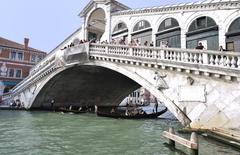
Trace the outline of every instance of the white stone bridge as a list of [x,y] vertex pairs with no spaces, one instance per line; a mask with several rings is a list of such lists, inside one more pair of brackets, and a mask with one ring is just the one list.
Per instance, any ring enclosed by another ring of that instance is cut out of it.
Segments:
[[33,69],[28,77],[14,88],[9,97],[13,100],[20,100],[24,105],[26,109],[37,109],[41,108],[46,109],[51,108],[51,100],[54,100],[54,107],[73,105],[81,106],[86,105],[97,105],[102,106],[117,105],[131,92],[142,86],[151,92],[159,101],[163,102],[182,124],[189,125],[193,128],[210,128],[214,127],[233,128],[240,128],[240,123],[238,119],[240,116],[240,86],[239,82],[240,70],[240,53],[201,50],[197,50],[151,47],[140,47],[134,46],[94,44],[86,43],[63,50],[58,49],[52,52]]

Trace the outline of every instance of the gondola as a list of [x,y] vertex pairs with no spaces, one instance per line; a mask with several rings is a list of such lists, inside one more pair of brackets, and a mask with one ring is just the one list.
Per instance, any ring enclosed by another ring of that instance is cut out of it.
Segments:
[[109,113],[105,112],[97,111],[97,115],[99,116],[106,117],[116,118],[127,119],[152,119],[156,118],[164,113],[168,110],[166,107],[165,109],[159,112],[155,113],[148,114],[144,113],[145,114],[128,115],[117,113]]
[[65,108],[60,108],[56,111],[58,111],[66,113],[73,113],[77,114],[82,113],[87,113],[84,111],[75,110],[71,109],[72,110]]

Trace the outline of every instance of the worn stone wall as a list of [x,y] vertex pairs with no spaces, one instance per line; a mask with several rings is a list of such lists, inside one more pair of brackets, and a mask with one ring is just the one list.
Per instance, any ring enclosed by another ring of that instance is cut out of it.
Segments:
[[[134,72],[142,77],[152,84],[153,87],[156,86],[156,82],[154,78],[156,72],[161,76],[163,80],[167,87],[160,89],[161,92],[176,105],[179,109],[183,111],[191,121],[190,126],[193,128],[211,128],[215,127],[228,128],[240,128],[240,122],[237,120],[240,116],[239,109],[240,111],[240,85],[238,81],[230,81],[218,78],[207,76],[197,75],[179,72],[176,75],[176,71],[165,70],[159,69],[154,70],[147,68],[140,67],[138,68],[132,68]],[[170,107],[173,106],[166,103],[166,105],[173,114],[179,119],[179,115],[174,111],[176,107],[172,108]],[[158,100],[164,102],[163,98],[158,98]],[[152,93],[155,95],[153,91]]]
[[170,88],[162,91],[168,96],[176,103],[179,108],[186,112],[187,116],[192,120],[191,127],[196,128],[210,128],[214,127],[233,128],[239,128],[240,124],[238,120],[237,120],[240,116],[239,110],[240,108],[240,99],[239,101],[240,93],[240,86],[239,82],[233,82],[225,81],[219,78],[207,77],[192,75],[180,74],[176,74],[173,72],[161,72],[167,75],[165,79],[169,87]]

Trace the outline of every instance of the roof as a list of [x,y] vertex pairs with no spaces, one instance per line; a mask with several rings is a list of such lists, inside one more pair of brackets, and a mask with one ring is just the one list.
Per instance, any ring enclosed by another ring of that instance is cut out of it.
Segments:
[[130,9],[129,7],[115,0],[90,0],[90,1],[83,9],[79,14],[80,17],[83,17],[90,9],[94,7],[94,4],[99,3],[112,3],[120,7],[122,7],[122,8],[127,10]]
[[[200,6],[204,5],[204,6],[208,5],[212,5],[215,7],[222,7],[220,8],[229,7],[238,7],[234,5],[230,5],[228,4],[235,3],[240,3],[240,1],[238,0],[201,0],[203,1],[192,2],[169,5],[155,7],[141,8],[131,9],[115,12],[117,13],[113,13],[113,15],[131,14],[145,13],[158,12],[182,10],[192,10],[199,9],[198,6]],[[224,6],[225,5],[219,6],[213,4],[215,4],[227,4]],[[205,8],[200,8],[203,9]]]
[[[26,50],[24,45],[10,40],[0,37],[0,46],[11,48],[19,49],[22,50]],[[29,50],[37,52],[44,52],[30,47],[28,47],[28,51]]]

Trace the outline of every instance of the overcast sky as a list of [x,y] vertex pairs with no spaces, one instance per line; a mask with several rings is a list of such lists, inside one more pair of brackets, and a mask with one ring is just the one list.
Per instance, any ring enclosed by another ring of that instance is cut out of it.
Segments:
[[[15,41],[19,43],[23,43],[23,38],[26,37],[30,38],[30,46],[37,49],[42,50],[48,53],[53,49],[61,42],[78,28],[80,27],[81,22],[80,17],[78,17],[79,12],[83,9],[90,0],[2,0],[0,7],[0,17],[1,21],[0,32],[0,36],[7,39]],[[190,2],[195,2],[200,0],[117,0],[120,2],[132,8],[139,8],[153,6],[160,6],[170,4],[176,4]]]

